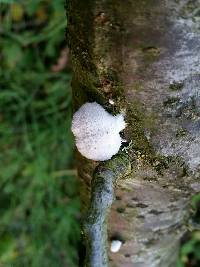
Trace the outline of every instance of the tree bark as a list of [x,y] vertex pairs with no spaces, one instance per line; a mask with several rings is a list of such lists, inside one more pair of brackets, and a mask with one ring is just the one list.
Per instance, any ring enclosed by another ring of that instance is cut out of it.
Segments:
[[[71,52],[74,73],[72,82],[73,98],[75,110],[86,102],[96,101],[102,105],[110,112],[115,114],[122,111],[126,111],[126,120],[128,124],[123,134],[125,139],[131,143],[123,153],[128,152],[131,170],[128,175],[121,175],[113,185],[116,198],[109,213],[108,226],[108,244],[114,239],[122,240],[123,244],[118,253],[109,252],[109,267],[175,267],[177,258],[180,239],[187,230],[188,221],[191,215],[190,199],[200,188],[200,90],[200,40],[199,11],[200,1],[176,0],[161,1],[145,0],[141,1],[133,0],[122,1],[118,0],[68,0],[68,39]],[[81,199],[85,221],[89,220],[88,210],[93,202],[94,198],[90,201],[90,196],[96,188],[91,189],[91,181],[102,167],[107,168],[106,163],[100,166],[95,170],[99,163],[84,158],[78,154],[77,162],[81,184]],[[107,264],[96,262],[96,266],[103,267]],[[92,266],[91,258],[87,261],[86,266]],[[109,104],[109,99],[114,100],[114,105]],[[89,234],[85,229],[86,241]]]

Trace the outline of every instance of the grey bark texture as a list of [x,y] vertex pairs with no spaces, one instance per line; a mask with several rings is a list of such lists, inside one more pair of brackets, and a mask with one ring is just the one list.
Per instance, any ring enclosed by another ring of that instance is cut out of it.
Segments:
[[[119,239],[124,242],[118,253],[109,253],[109,267],[175,267],[179,248],[180,239],[187,230],[187,223],[191,216],[190,200],[193,195],[200,191],[200,16],[200,0],[155,0],[124,0],[68,0],[68,7],[68,39],[71,52],[74,73],[72,82],[74,106],[75,110],[85,102],[95,101],[103,105],[109,112],[116,113],[125,110],[127,126],[123,134],[125,139],[132,144],[126,148],[131,166],[131,170],[128,175],[121,176],[114,184],[114,189],[116,198],[108,215],[108,240]],[[96,174],[95,170],[99,163],[88,160],[78,155],[77,162],[81,184],[81,194],[83,217],[89,220],[87,210],[91,207],[90,196],[94,191],[94,187],[91,193],[91,181]],[[91,260],[86,260],[86,266],[91,266]],[[103,267],[108,265],[100,264],[96,261],[96,266]],[[89,238],[87,231],[84,231],[85,239]],[[114,101],[114,105],[109,104],[109,99]]]

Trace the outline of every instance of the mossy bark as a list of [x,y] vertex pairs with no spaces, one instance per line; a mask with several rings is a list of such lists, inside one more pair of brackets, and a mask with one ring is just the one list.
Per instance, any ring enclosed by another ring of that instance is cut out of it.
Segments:
[[[116,199],[112,205],[108,223],[108,240],[119,239],[124,242],[118,253],[109,253],[109,266],[114,267],[174,267],[177,259],[180,239],[187,230],[187,222],[191,215],[190,199],[200,188],[200,96],[199,92],[200,84],[200,46],[199,11],[199,1],[177,0],[160,1],[146,0],[142,1],[100,0],[68,0],[68,16],[69,22],[67,38],[70,46],[74,72],[72,84],[75,110],[85,102],[95,101],[101,104],[110,112],[116,113],[126,110],[126,120],[128,124],[123,134],[125,139],[133,144],[125,149],[129,156],[129,162],[132,166],[128,176],[120,177],[114,185]],[[83,217],[91,204],[90,200],[91,184],[98,163],[84,159],[81,155],[77,155],[77,162],[81,184],[81,196],[83,207]],[[114,105],[109,104],[109,99],[114,101]]]

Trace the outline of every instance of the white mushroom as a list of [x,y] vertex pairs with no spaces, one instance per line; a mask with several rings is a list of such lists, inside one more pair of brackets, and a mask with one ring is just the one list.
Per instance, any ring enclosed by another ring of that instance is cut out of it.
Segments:
[[110,249],[111,252],[115,253],[119,251],[122,245],[122,242],[119,240],[112,240],[111,244]]
[[102,106],[95,102],[90,103],[86,103],[80,107],[78,111],[74,114],[72,122],[72,131],[75,137],[76,144],[77,148],[82,155],[89,159],[100,161],[108,160],[119,151],[121,144],[122,140],[119,134],[125,127],[125,123],[123,115],[121,114],[114,116],[106,111]]

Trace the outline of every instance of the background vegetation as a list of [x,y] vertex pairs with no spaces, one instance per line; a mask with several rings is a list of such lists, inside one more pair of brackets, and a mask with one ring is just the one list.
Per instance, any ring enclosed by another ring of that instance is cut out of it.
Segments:
[[70,129],[71,107],[71,95],[70,82],[71,76],[67,66],[67,53],[65,36],[66,24],[67,26],[63,0],[49,1],[26,0],[22,1],[15,1],[11,4],[1,3],[0,8],[0,86],[0,267],[59,267],[76,266],[76,247],[79,236],[79,225],[77,221],[79,208],[77,193],[77,186],[72,163],[73,144]]
[[[0,0],[0,152],[0,267],[72,267],[77,266],[77,245],[79,238],[79,204],[77,194],[77,184],[72,163],[73,143],[70,131],[71,103],[70,75],[68,52],[66,45],[65,34],[67,23],[64,6],[64,0],[24,0],[18,1]],[[187,237],[181,251],[178,267],[200,267],[200,232],[190,232]],[[199,207],[200,196],[195,196],[193,206]],[[196,222],[200,221],[200,208],[196,211]]]

